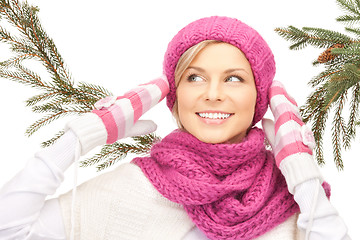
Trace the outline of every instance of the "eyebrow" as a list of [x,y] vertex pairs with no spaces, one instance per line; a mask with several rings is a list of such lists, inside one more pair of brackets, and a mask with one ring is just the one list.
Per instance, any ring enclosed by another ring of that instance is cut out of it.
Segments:
[[229,73],[239,71],[243,71],[247,73],[249,72],[243,68],[229,68],[231,69],[227,69],[225,72],[225,73]]
[[[238,71],[243,71],[247,73],[248,74],[249,74],[248,71],[247,71],[243,68],[230,68],[223,72],[226,74],[227,74]],[[190,66],[185,70],[193,69],[203,73],[206,72],[203,68],[194,66]]]
[[186,70],[192,69],[196,70],[200,72],[204,72],[206,71],[202,68],[194,66],[189,66]]

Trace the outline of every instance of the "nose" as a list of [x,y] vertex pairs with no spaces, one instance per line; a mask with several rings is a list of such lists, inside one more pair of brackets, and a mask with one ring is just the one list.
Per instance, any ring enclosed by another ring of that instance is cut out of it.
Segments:
[[221,83],[221,81],[210,81],[208,85],[206,90],[205,97],[207,101],[223,101],[225,97]]

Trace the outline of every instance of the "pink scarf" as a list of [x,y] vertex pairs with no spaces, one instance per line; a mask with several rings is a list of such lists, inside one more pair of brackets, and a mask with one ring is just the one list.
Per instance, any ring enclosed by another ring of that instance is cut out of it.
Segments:
[[252,128],[243,142],[236,144],[209,144],[200,141],[190,134],[179,130],[174,131],[152,147],[150,157],[136,158],[133,162],[138,165],[157,190],[165,197],[172,201],[183,205],[192,221],[211,239],[231,239],[244,240],[253,239],[263,234],[283,222],[299,210],[292,195],[288,192],[286,182],[276,165],[271,152],[266,150],[264,146],[264,135],[262,129]]

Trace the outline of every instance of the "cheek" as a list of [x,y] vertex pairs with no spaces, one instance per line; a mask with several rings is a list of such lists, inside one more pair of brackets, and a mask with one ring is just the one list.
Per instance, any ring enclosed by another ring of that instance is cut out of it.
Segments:
[[236,105],[239,106],[239,110],[243,112],[242,113],[245,118],[245,115],[247,119],[251,118],[251,121],[253,117],[255,112],[255,108],[256,104],[257,96],[256,90],[250,89],[252,90],[242,92],[242,93],[236,95],[238,96],[236,99]]
[[177,98],[178,114],[180,121],[181,121],[183,125],[185,121],[186,123],[186,119],[184,119],[187,115],[188,112],[191,111],[194,101],[194,97],[192,93],[191,95],[191,91],[187,91],[186,89],[180,88],[179,88],[177,92]]
[[256,91],[250,96],[249,97],[249,105],[251,105],[253,113],[254,111],[255,113],[255,108],[257,100],[257,93]]
[[177,100],[179,108],[179,109],[181,108],[185,110],[186,110],[194,106],[195,100],[197,99],[197,95],[198,91],[195,90],[195,89],[184,86],[179,86],[176,93]]
[[255,113],[255,109],[257,100],[257,94],[255,90],[255,93],[254,93],[249,96],[248,96],[247,100],[248,100],[249,111],[251,114],[252,115],[251,118],[252,119]]
[[176,96],[178,107],[178,114],[180,115],[183,111],[184,107],[185,109],[187,105],[188,105],[186,99],[187,99],[186,96],[185,92],[184,92],[180,90],[178,90]]

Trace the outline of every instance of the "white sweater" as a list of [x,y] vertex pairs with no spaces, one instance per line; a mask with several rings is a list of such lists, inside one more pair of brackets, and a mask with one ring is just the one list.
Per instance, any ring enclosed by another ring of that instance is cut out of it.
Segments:
[[[77,193],[76,209],[75,213],[76,219],[76,239],[124,239],[128,240],[141,239],[167,240],[186,239],[208,239],[201,235],[197,238],[191,238],[186,235],[196,227],[187,215],[181,205],[172,202],[162,196],[152,185],[144,175],[139,167],[129,163],[120,166],[112,172],[104,174],[80,186]],[[284,223],[281,228],[276,228],[270,233],[264,235],[261,239],[276,239],[281,240],[296,239],[297,232],[296,221],[297,217],[295,215]],[[68,238],[71,226],[70,224],[72,193],[70,192],[60,197],[60,203],[65,221],[65,226]]]
[[[97,239],[142,239],[201,240],[206,238],[193,224],[181,206],[168,200],[159,194],[143,174],[140,168],[132,164],[123,164],[111,172],[103,174],[85,183],[78,187],[76,198],[75,219],[75,239],[84,239],[88,240]],[[68,239],[71,226],[70,220],[71,214],[71,192],[63,195],[56,199],[45,201],[46,196],[54,193],[63,180],[63,173],[74,161],[75,144],[77,140],[75,135],[69,131],[53,146],[38,153],[28,163],[25,168],[3,187],[0,192],[0,239],[42,239],[51,240]],[[303,233],[306,229],[309,223],[314,193],[319,183],[318,181],[310,180],[296,186],[294,196],[300,207],[301,212],[299,216],[295,215],[282,224],[257,239],[263,240],[274,239],[280,240],[304,239]],[[326,197],[321,187],[316,204],[309,239],[314,240],[350,239],[347,234],[346,226]]]

